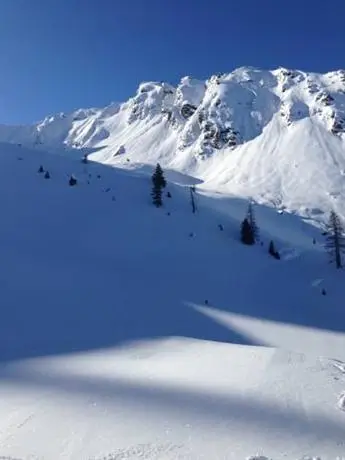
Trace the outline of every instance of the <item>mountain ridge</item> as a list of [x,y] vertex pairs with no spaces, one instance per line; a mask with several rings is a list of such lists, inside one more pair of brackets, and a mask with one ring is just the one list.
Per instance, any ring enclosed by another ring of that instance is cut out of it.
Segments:
[[[214,75],[205,81],[185,76],[176,87],[164,82],[144,82],[140,84],[134,96],[124,103],[113,103],[103,108],[79,109],[68,114],[62,113],[47,117],[41,122],[28,126],[0,126],[0,141],[20,144],[53,152],[78,154],[90,152],[90,158],[98,162],[131,168],[138,164],[153,164],[159,161],[162,165],[194,176],[204,181],[204,186],[229,193],[246,197],[315,219],[333,207],[345,218],[345,209],[342,204],[345,167],[345,69],[321,74],[288,69],[281,67],[274,70],[263,70],[253,67],[240,67],[232,72]],[[315,189],[312,195],[309,189]]]

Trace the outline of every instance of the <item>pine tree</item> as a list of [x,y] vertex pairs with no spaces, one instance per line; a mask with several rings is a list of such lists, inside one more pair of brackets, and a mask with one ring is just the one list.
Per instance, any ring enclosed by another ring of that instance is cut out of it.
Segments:
[[247,219],[251,227],[254,238],[254,242],[259,240],[259,229],[256,223],[255,215],[252,203],[249,203],[248,208],[247,215]]
[[42,165],[41,165],[38,170],[38,173],[43,173],[44,171],[44,169]]
[[255,244],[255,240],[251,225],[250,224],[248,220],[248,218],[245,218],[242,223],[241,226],[241,239],[242,243],[249,245],[251,245]]
[[45,175],[44,176],[45,179],[50,179],[50,175],[49,171],[46,171]]
[[152,176],[152,180],[153,186],[151,194],[153,202],[153,203],[156,207],[160,207],[163,205],[162,198],[162,190],[166,185],[166,181],[164,177],[163,171],[161,167],[158,163]]
[[342,268],[342,254],[345,248],[344,228],[342,224],[338,215],[332,210],[330,214],[329,221],[327,227],[325,248],[329,253],[331,257],[331,262],[335,262],[336,268]]
[[155,184],[154,185],[151,194],[153,203],[156,207],[160,207],[163,205],[162,198],[162,192],[161,187]]
[[159,163],[157,163],[155,170],[152,176],[152,179],[153,183],[158,185],[162,188],[165,188],[167,184],[166,183],[166,179],[165,179],[163,171]]

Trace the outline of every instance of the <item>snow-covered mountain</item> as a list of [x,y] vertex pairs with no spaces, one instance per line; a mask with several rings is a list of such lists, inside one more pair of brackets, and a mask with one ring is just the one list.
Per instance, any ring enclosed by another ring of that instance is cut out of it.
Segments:
[[[52,116],[33,126],[0,126],[0,279],[1,291],[0,352],[0,458],[24,460],[103,460],[174,459],[277,460],[336,459],[344,455],[345,373],[345,347],[344,272],[328,264],[321,231],[312,224],[332,208],[345,218],[345,71],[319,75],[281,69],[271,71],[243,68],[201,82],[185,76],[176,88],[166,83],[143,83],[128,102]],[[260,231],[260,244],[249,247],[240,243],[240,225],[247,212],[248,196],[256,199],[255,214]],[[168,183],[159,210],[150,202],[152,163],[161,162]],[[190,186],[195,184],[196,213],[191,212]],[[280,255],[279,261],[267,253],[271,239]],[[69,186],[70,175],[74,175],[78,184]],[[85,154],[95,161],[80,162]]]
[[165,166],[201,178],[207,187],[253,198],[257,201],[299,213],[313,219],[332,208],[345,217],[345,70],[340,70],[323,74],[309,73],[281,68],[269,72],[245,66],[227,74],[215,75],[205,81],[184,77],[176,88],[164,82],[150,82],[141,84],[133,98],[122,104],[113,104],[101,109],[78,110],[72,113],[52,116],[33,126],[0,126],[0,141],[16,143],[49,151],[80,154],[88,152],[95,161],[128,167],[142,163],[160,162]]

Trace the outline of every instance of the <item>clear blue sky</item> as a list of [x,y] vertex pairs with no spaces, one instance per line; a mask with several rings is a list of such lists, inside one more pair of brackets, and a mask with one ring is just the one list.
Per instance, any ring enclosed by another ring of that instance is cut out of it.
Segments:
[[34,122],[48,114],[80,107],[101,106],[113,101],[123,101],[133,94],[139,82],[146,80],[163,80],[175,83],[184,75],[204,78],[213,73],[230,71],[235,67],[247,65],[269,68],[281,66],[316,71],[325,71],[345,67],[345,0],[121,0],[0,0],[0,123]]

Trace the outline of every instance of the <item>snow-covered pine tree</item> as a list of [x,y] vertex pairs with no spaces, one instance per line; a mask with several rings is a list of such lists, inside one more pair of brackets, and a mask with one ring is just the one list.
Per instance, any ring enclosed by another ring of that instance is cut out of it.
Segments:
[[325,248],[329,253],[331,257],[331,262],[335,262],[336,268],[342,268],[342,254],[345,248],[345,243],[344,228],[342,223],[339,217],[333,209],[330,214],[329,221],[327,225],[326,238]]
[[255,240],[251,225],[250,224],[248,220],[248,218],[245,218],[242,223],[241,226],[241,239],[242,243],[247,245],[251,245],[255,244]]
[[152,180],[153,186],[151,194],[153,202],[153,203],[156,207],[160,207],[163,205],[162,198],[162,190],[166,185],[166,181],[164,177],[163,171],[159,163],[158,162],[154,172],[152,176]]
[[248,206],[247,217],[247,219],[251,227],[254,238],[254,242],[258,241],[259,239],[259,229],[257,225],[254,211],[253,206],[254,205],[250,202]]

